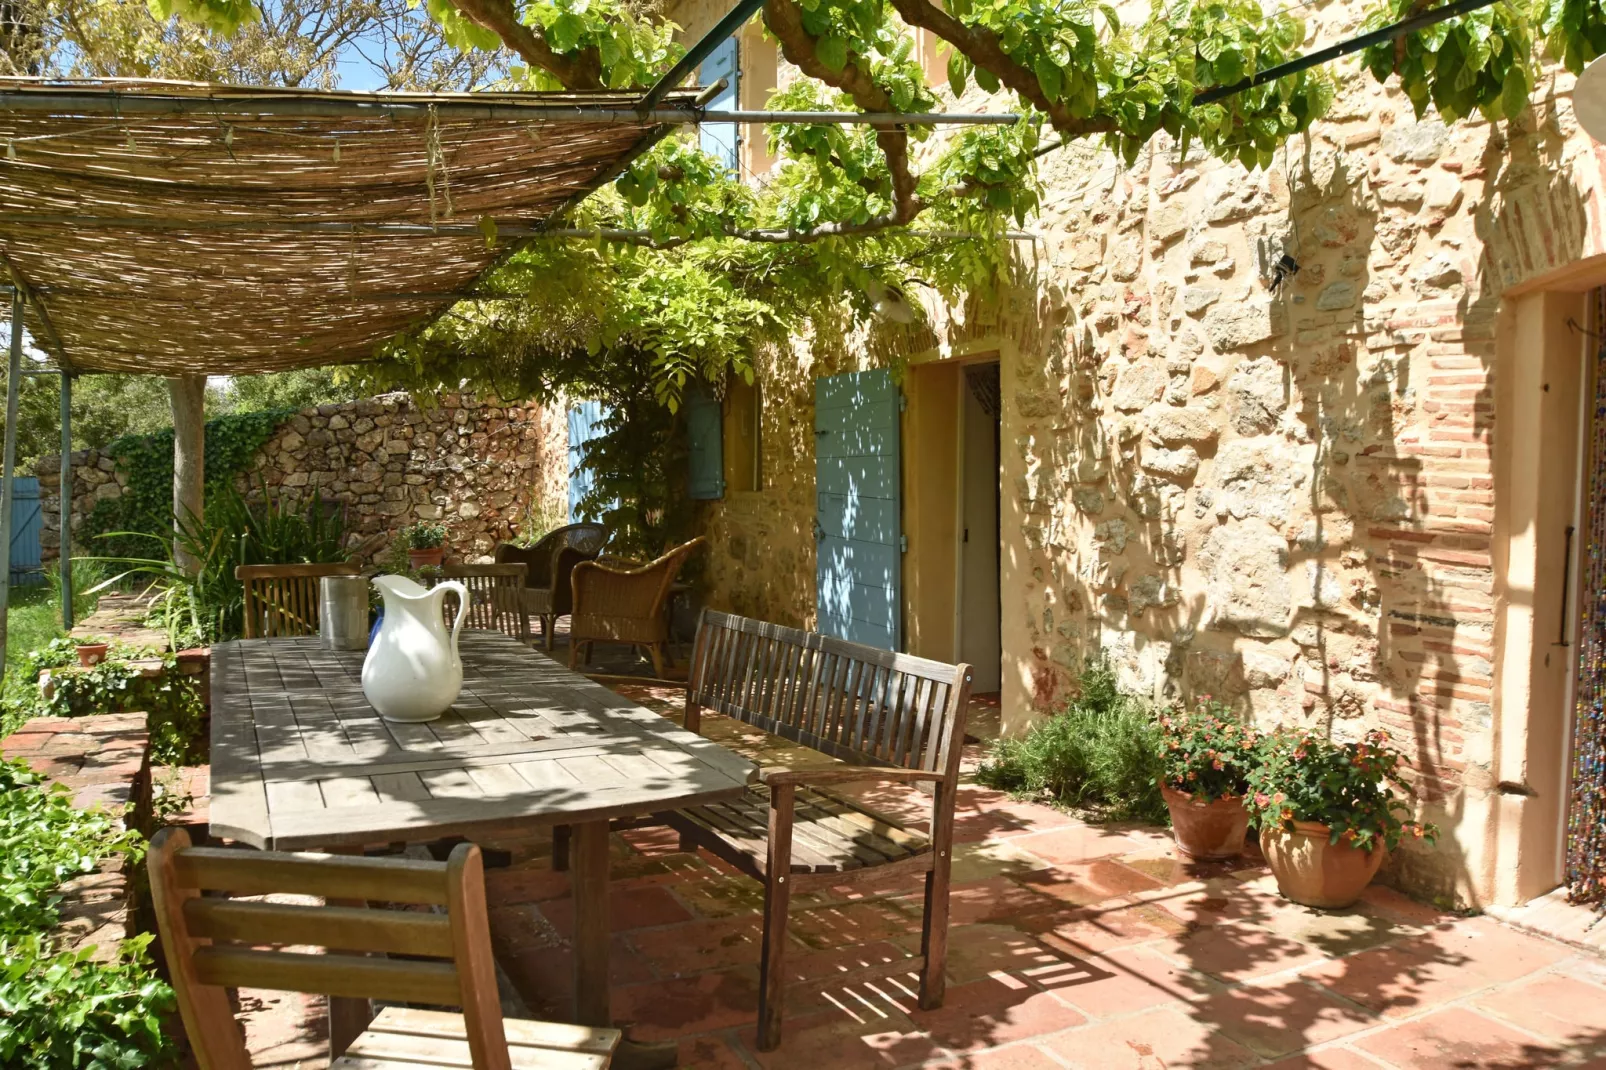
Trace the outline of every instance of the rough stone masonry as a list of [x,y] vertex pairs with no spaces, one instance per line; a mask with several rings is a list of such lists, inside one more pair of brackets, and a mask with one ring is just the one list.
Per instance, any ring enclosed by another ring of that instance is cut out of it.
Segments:
[[[287,418],[247,467],[238,485],[249,494],[263,479],[271,493],[292,501],[309,500],[313,493],[347,505],[348,540],[354,544],[378,533],[394,533],[415,520],[439,521],[447,527],[450,560],[488,558],[496,543],[510,538],[544,512],[561,516],[566,508],[567,429],[560,409],[546,409],[534,403],[505,404],[468,395],[445,395],[434,405],[420,405],[404,392],[305,409]],[[127,485],[127,476],[104,450],[93,449],[73,454],[74,531],[98,500],[118,497]],[[59,460],[48,456],[39,463],[43,509],[41,540],[47,560],[59,554]]]

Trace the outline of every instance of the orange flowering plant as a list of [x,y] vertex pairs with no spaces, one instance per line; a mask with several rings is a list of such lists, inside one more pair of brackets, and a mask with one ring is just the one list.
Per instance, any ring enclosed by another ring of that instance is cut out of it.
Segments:
[[1223,797],[1244,795],[1247,776],[1255,758],[1260,737],[1253,729],[1236,721],[1227,707],[1205,695],[1199,705],[1190,713],[1167,713],[1160,718],[1165,785],[1170,789],[1192,795],[1200,802],[1209,803]]
[[1355,847],[1367,851],[1380,841],[1392,850],[1407,836],[1432,842],[1438,835],[1437,827],[1411,819],[1410,788],[1399,775],[1401,753],[1390,745],[1387,731],[1373,729],[1358,742],[1337,743],[1310,732],[1282,729],[1263,738],[1258,759],[1249,775],[1246,809],[1261,828],[1279,823],[1291,829],[1294,821],[1314,822],[1329,826],[1334,845],[1347,835]]

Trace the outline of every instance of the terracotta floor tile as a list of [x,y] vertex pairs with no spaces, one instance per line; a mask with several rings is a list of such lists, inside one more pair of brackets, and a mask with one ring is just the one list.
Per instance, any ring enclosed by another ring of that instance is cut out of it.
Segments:
[[1131,853],[1142,845],[1123,833],[1085,824],[1076,824],[1052,830],[1009,838],[1010,846],[1021,848],[1055,865],[1070,865]]
[[790,912],[788,931],[793,941],[816,950],[855,944],[863,944],[920,933],[920,920],[889,901],[878,900],[795,908]]
[[910,1019],[943,1047],[959,1052],[968,1052],[1059,1032],[1086,1023],[1086,1017],[1048,993],[1037,990],[1023,981],[1002,973],[968,984],[948,987],[943,1008],[932,1011],[912,1011]]
[[[1037,927],[1037,919],[1052,916],[1057,912],[1063,912],[1064,904],[1055,898],[1043,895],[1010,877],[999,876],[951,887],[949,909],[950,924],[955,926],[980,923],[999,922],[1026,929]],[[898,902],[905,909],[918,914],[923,907],[923,892],[900,897]]]
[[1073,905],[1086,906],[1129,894],[1164,887],[1160,880],[1111,859],[1099,859],[1094,861],[1055,866],[1051,869],[1026,874],[1016,878],[1025,887]]
[[519,865],[485,871],[487,903],[493,904],[506,903],[510,904],[536,902],[567,897],[569,893],[569,874],[551,871],[549,860],[542,859]]
[[[493,938],[493,952],[518,993],[534,1012],[541,1016],[566,1019],[572,1009],[573,956],[571,948],[561,946],[532,948],[514,952]],[[654,981],[657,976],[647,961],[626,944],[622,936],[614,936],[609,962],[609,978],[612,985],[627,985]]]
[[955,812],[955,842],[960,843],[1002,839],[1081,823],[1070,814],[1041,804],[1012,799],[1009,795],[974,785],[963,785],[957,793]]
[[748,1070],[748,1064],[723,1038],[712,1036],[700,1036],[681,1040],[678,1052],[678,1066],[691,1070]]
[[1229,860],[1199,862],[1179,855],[1173,850],[1161,852],[1144,852],[1120,856],[1118,861],[1150,876],[1167,886],[1222,877],[1234,873],[1263,868],[1264,864],[1257,854]]
[[1179,964],[1227,982],[1241,982],[1321,962],[1324,956],[1310,945],[1284,937],[1266,927],[1234,923],[1204,929],[1154,944],[1159,952]]
[[1045,939],[1051,936],[1056,940],[1087,952],[1096,952],[1183,934],[1188,929],[1185,924],[1159,906],[1121,898],[1079,910],[1040,933]]
[[1486,918],[1474,918],[1441,926],[1421,935],[1322,964],[1305,971],[1305,976],[1353,1001],[1392,1018],[1410,1015],[1498,983],[1515,981],[1563,959],[1567,953],[1559,946],[1509,930]]
[[1255,1065],[1260,1061],[1253,1053],[1178,1008],[1166,1007],[1086,1027],[1046,1040],[1043,1044],[1082,1070],[1230,1070]]
[[1058,977],[1032,976],[1032,980],[1054,992],[1058,997],[1094,1018],[1100,1019],[1128,1014],[1134,1011],[1197,998],[1220,987],[1208,979],[1184,970],[1148,949],[1139,947],[1114,950],[1073,960],[1077,968]]
[[762,938],[762,918],[755,914],[745,914],[728,918],[700,919],[679,924],[635,931],[628,935],[629,943],[663,976],[682,976],[707,970],[759,963]]
[[1335,1047],[1316,1052],[1294,1055],[1270,1065],[1265,1070],[1380,1070],[1380,1062],[1346,1048]]
[[1490,1015],[1583,1051],[1606,1050],[1606,989],[1586,980],[1582,970],[1570,971],[1565,963],[1560,970],[1497,991],[1477,1000],[1476,1007]]
[[755,1028],[743,1028],[738,1036],[750,1057],[766,1070],[880,1070],[916,1063],[945,1054],[930,1038],[917,1031],[906,1018],[861,1017],[856,1008],[803,1015],[790,1015],[783,1021],[781,1045],[773,1052],[757,1052]]
[[725,917],[734,914],[761,911],[763,902],[763,886],[757,881],[744,875],[702,867],[698,871],[684,873],[672,885],[678,898],[695,912],[704,917]]
[[1376,1016],[1334,998],[1319,987],[1295,978],[1267,985],[1241,985],[1207,997],[1192,1010],[1193,1017],[1218,1027],[1222,1033],[1265,1058],[1272,1059],[1344,1037],[1377,1024]]
[[[1049,946],[1031,935],[1007,926],[985,924],[955,927],[949,933],[947,972],[950,983],[964,984],[982,979],[997,971],[1008,971],[1024,976],[1029,970],[1045,975],[1074,974],[1084,969],[1075,956]],[[912,951],[918,945],[910,944]]]
[[988,841],[956,845],[953,853],[951,878],[954,883],[969,883],[1003,875],[1015,876],[1049,868],[1050,862],[1021,848],[1016,840]]
[[1061,1070],[1061,1065],[1034,1045],[1018,1044],[991,1051],[967,1055],[948,1063],[936,1063],[936,1067],[952,1066],[957,1070]]
[[644,1041],[666,1040],[740,1026],[755,1021],[757,1009],[757,970],[738,969],[613,988],[612,1007],[615,1022],[629,1026],[631,1036]]
[[[692,915],[667,888],[655,886],[629,888],[615,885],[610,888],[610,920],[613,931],[620,932],[638,928],[671,924],[691,920]],[[567,898],[544,901],[540,906],[541,912],[559,934],[568,939],[573,933],[573,899]]]
[[1354,1046],[1404,1070],[1514,1070],[1555,1065],[1561,1058],[1560,1050],[1464,1008],[1451,1008],[1362,1039]]

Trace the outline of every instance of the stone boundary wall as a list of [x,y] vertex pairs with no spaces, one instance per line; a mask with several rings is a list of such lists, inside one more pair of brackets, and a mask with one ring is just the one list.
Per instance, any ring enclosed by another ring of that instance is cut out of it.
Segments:
[[[129,827],[143,828],[149,819],[150,783],[146,714],[126,713],[75,718],[34,718],[0,743],[5,758],[26,760],[33,771],[73,791],[73,805],[81,810],[101,807],[113,813],[122,811]],[[125,858],[119,855],[104,859],[96,871],[75,877],[60,885],[60,919],[55,933],[62,938],[62,950],[76,952],[90,947],[93,961],[115,961],[122,941],[135,933],[132,877]]]
[[[449,560],[488,558],[497,542],[510,538],[545,507],[561,515],[566,506],[567,428],[561,409],[530,403],[505,404],[464,395],[447,395],[431,406],[420,406],[409,394],[399,393],[305,409],[287,419],[261,448],[238,483],[249,494],[263,479],[271,492],[297,502],[315,493],[348,506],[348,538],[353,545],[379,533],[392,534],[416,519],[439,520],[448,528]],[[106,450],[92,449],[73,454],[73,533],[99,500],[118,497],[128,482]],[[48,561],[60,556],[59,459],[47,456],[40,461],[43,558]],[[93,547],[78,546],[78,554],[94,553]]]

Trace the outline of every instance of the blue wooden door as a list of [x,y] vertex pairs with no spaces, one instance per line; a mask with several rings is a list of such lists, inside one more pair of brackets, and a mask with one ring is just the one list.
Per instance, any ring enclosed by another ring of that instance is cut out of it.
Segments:
[[688,447],[688,497],[700,500],[721,499],[724,493],[722,442],[722,408],[720,399],[698,384],[687,390],[684,400]]
[[572,406],[568,413],[569,518],[571,522],[579,521],[579,504],[581,499],[589,490],[593,481],[591,472],[581,466],[584,456],[582,449],[583,444],[601,433],[600,422],[606,414],[606,408],[598,401],[581,401]]
[[[728,79],[728,86],[709,101],[706,107],[714,111],[730,111],[738,108],[739,52],[737,40],[733,37],[721,42],[701,65],[698,80],[702,86],[712,86],[722,78]],[[706,123],[699,127],[700,148],[717,159],[732,171],[739,171],[739,134],[737,125],[730,123]]]
[[11,573],[10,580],[13,584],[42,583],[44,579],[42,564],[40,535],[42,520],[38,478],[32,477],[14,477],[13,491],[10,565]]
[[900,393],[887,371],[877,370],[816,379],[817,585],[819,628],[824,633],[890,650],[901,649],[901,582]]

